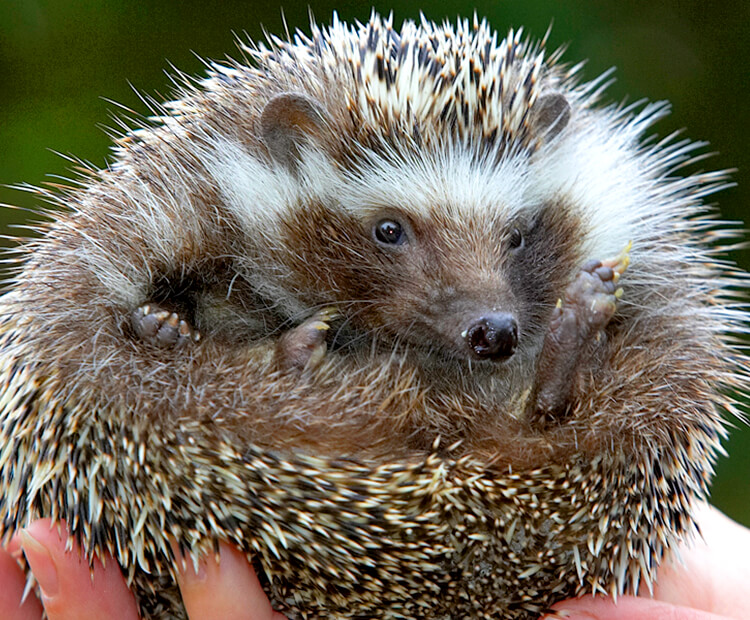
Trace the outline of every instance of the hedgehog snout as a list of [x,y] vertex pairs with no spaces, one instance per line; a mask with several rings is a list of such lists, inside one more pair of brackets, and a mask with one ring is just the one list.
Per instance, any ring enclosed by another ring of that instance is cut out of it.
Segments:
[[500,359],[512,356],[518,346],[518,325],[513,315],[508,313],[493,313],[482,316],[471,324],[465,332],[464,339],[474,355],[481,359]]

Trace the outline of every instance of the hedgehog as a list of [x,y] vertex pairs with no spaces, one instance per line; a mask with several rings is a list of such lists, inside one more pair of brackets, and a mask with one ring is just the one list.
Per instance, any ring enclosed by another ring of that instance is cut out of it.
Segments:
[[485,21],[403,23],[373,14],[367,23],[347,25],[334,16],[331,26],[241,46],[242,62],[210,63],[206,79],[179,77],[174,101],[152,105],[153,117],[123,126],[106,169],[84,167],[75,184],[39,193],[54,204],[35,239],[21,243],[0,306],[0,533],[6,539],[38,516],[64,521],[89,560],[110,552],[130,582],[144,618],[185,617],[174,581],[178,551],[198,561],[227,541],[248,553],[275,608],[291,618],[532,618],[561,599],[587,593],[616,596],[652,589],[658,566],[695,534],[694,508],[705,499],[728,416],[738,415],[737,393],[748,388],[747,359],[735,342],[749,320],[739,292],[748,278],[726,258],[722,240],[738,235],[703,199],[728,184],[726,172],[678,173],[699,156],[702,145],[679,137],[645,140],[643,134],[669,111],[666,103],[611,105],[601,102],[609,73],[586,83],[556,52],[512,29],[502,41]]

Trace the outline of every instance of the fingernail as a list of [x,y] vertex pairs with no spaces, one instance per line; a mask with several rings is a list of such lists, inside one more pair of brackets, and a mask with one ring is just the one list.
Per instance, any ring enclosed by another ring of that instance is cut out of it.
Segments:
[[30,535],[26,530],[22,530],[21,535],[22,548],[34,576],[38,583],[43,595],[47,598],[51,598],[57,595],[59,587],[57,568],[49,551],[44,545]]

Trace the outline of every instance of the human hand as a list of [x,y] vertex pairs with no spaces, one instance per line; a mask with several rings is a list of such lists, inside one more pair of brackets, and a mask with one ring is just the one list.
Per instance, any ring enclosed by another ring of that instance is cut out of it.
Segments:
[[659,568],[653,599],[647,593],[641,597],[621,596],[615,606],[611,598],[587,596],[562,602],[553,607],[561,613],[557,616],[545,616],[545,618],[564,618],[571,620],[720,620],[750,618],[750,530],[736,523],[711,506],[705,505],[698,510],[697,519],[703,534],[690,545],[684,545],[679,549],[684,564],[668,563]]
[[[13,540],[7,551],[0,550],[0,618],[11,620],[39,620],[42,616],[42,604],[32,595],[19,607],[25,583],[25,575],[14,558],[21,552],[25,553],[31,568],[40,585],[44,608],[50,620],[97,620],[101,618],[138,619],[137,605],[115,561],[110,557],[105,566],[95,560],[93,580],[87,562],[81,559],[78,550],[65,552],[65,534],[59,535],[56,528],[50,529],[49,520],[41,520],[32,524]],[[202,562],[197,575],[190,562],[184,563],[178,580],[181,592],[190,620],[222,618],[234,620],[285,620],[284,616],[273,611],[252,569],[242,553],[226,545],[220,545],[220,564],[210,559]]]
[[[570,620],[651,620],[661,618],[673,620],[714,620],[750,618],[750,531],[727,518],[716,509],[706,506],[697,513],[704,538],[680,549],[684,565],[665,565],[660,570],[653,598],[624,596],[619,598],[616,606],[609,598],[588,596],[562,602],[554,607]],[[93,586],[86,562],[81,562],[75,553],[63,553],[64,543],[44,520],[29,527],[24,542],[33,569],[45,589],[45,563],[34,561],[35,541],[47,548],[60,578],[56,596],[46,596],[44,603],[50,620],[80,619],[118,616],[126,620],[135,620],[137,616],[135,603],[116,564],[111,560],[106,568],[96,563]],[[189,566],[182,573],[179,584],[191,620],[220,617],[253,620],[284,620],[284,616],[273,611],[252,570],[242,554],[222,544],[220,565],[207,560],[197,576]],[[25,577],[10,553],[0,553],[0,616],[12,620],[36,620],[41,617],[41,604],[31,596],[22,607],[17,606],[23,590]],[[10,551],[18,554],[21,542],[16,540]]]

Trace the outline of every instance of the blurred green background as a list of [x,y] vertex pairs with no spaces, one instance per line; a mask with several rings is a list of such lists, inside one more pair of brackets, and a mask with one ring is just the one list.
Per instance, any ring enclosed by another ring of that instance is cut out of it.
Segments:
[[[68,175],[70,164],[54,152],[70,153],[102,167],[107,160],[109,141],[101,127],[114,125],[110,117],[118,109],[105,99],[117,101],[139,112],[147,112],[132,88],[159,97],[170,93],[170,83],[164,71],[170,63],[190,75],[203,73],[199,56],[216,59],[235,54],[234,36],[260,38],[264,30],[283,34],[282,9],[290,28],[308,29],[308,6],[319,21],[328,22],[334,9],[346,20],[367,19],[371,5],[329,1],[257,3],[222,0],[185,0],[178,2],[147,0],[1,0],[0,5],[0,184],[41,184],[54,175]],[[394,11],[396,21],[418,17],[420,10],[433,21],[469,15],[475,10],[502,33],[510,27],[524,26],[528,33],[541,38],[552,22],[551,47],[569,43],[566,60],[590,59],[583,74],[589,79],[616,65],[617,82],[608,90],[610,100],[667,99],[673,103],[673,115],[655,127],[660,136],[685,126],[689,137],[708,141],[719,154],[704,164],[708,169],[739,168],[733,177],[739,185],[717,196],[726,219],[750,221],[750,166],[748,162],[750,76],[748,71],[750,3],[745,0],[710,3],[675,0],[659,1],[508,0],[476,2],[475,6],[458,1],[374,3],[379,12]],[[726,444],[731,458],[720,460],[712,501],[735,519],[750,525],[750,430],[740,424]],[[34,196],[1,187],[0,203],[34,206]],[[5,233],[9,224],[23,222],[24,212],[1,209],[0,223]],[[750,251],[736,252],[734,259],[750,269]]]

